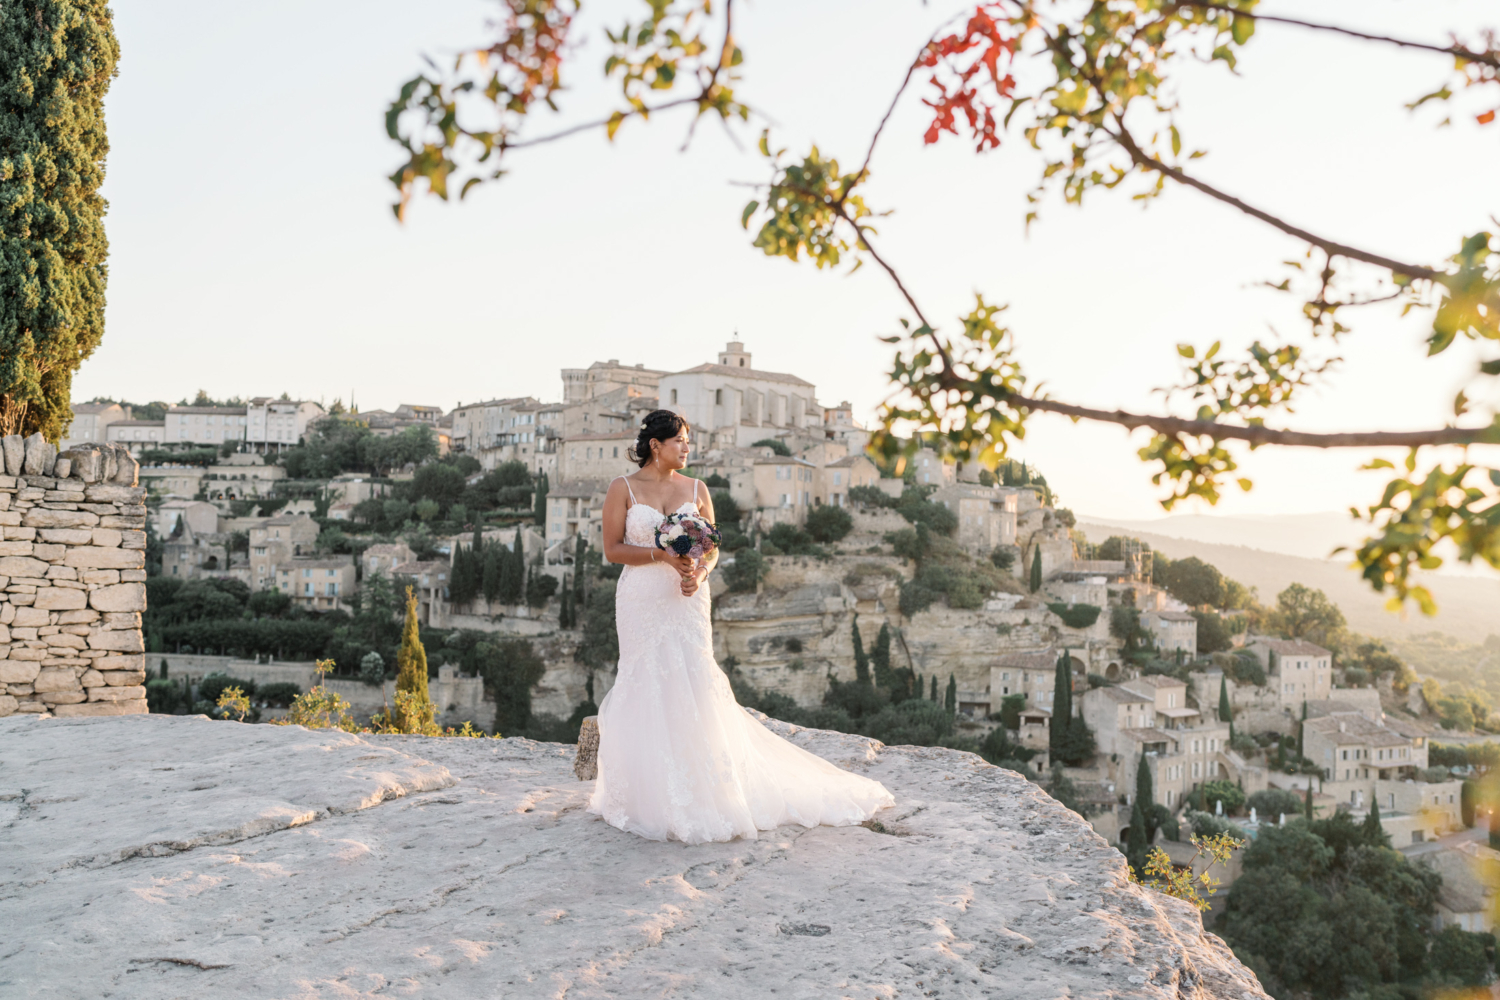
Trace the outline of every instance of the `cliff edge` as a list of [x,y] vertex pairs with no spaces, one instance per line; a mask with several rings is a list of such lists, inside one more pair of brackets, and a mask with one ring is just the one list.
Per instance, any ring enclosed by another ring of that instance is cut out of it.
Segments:
[[695,846],[643,841],[608,826],[584,810],[590,788],[572,776],[573,747],[524,741],[383,737],[157,716],[51,720],[20,716],[0,720],[0,991],[6,997],[435,997],[704,998],[1084,997],[1265,998],[1257,982],[1186,904],[1127,883],[1124,860],[1081,820],[1020,777],[962,752],[888,746],[860,737],[765,723],[820,756],[886,783],[899,803],[879,817],[881,828],[781,828],[752,841]]

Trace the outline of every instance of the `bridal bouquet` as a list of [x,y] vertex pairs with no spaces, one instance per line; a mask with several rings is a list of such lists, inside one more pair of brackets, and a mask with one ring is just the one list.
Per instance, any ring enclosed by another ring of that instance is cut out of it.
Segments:
[[716,526],[697,513],[682,512],[667,515],[656,529],[655,538],[657,547],[679,556],[687,555],[695,559],[700,559],[716,549],[722,539]]

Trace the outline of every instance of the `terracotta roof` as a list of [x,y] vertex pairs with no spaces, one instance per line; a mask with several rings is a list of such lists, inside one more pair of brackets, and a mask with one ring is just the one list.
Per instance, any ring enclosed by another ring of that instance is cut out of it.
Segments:
[[1124,688],[1115,686],[1105,686],[1095,690],[1102,692],[1102,696],[1121,704],[1131,703],[1142,704],[1152,704],[1154,699],[1150,696],[1142,695]]
[[850,467],[862,461],[874,465],[873,461],[867,456],[863,454],[854,454],[827,464],[827,467],[834,468]]
[[1324,657],[1331,656],[1331,652],[1315,644],[1301,640],[1285,640],[1261,637],[1253,640],[1248,645],[1262,645],[1281,656],[1301,656]]
[[1184,682],[1173,677],[1162,675],[1145,675],[1127,681],[1121,682],[1122,686],[1129,685],[1136,685],[1137,687],[1166,688],[1186,687]]
[[637,436],[637,430],[633,428],[628,430],[611,433],[586,434],[567,436],[561,439],[564,444],[583,441],[609,440],[613,441],[624,440],[634,440]]
[[72,412],[76,414],[95,414],[100,413],[112,407],[120,405],[116,403],[78,403],[71,406]]
[[320,558],[316,557],[297,557],[277,564],[276,568],[278,572],[305,569],[353,569],[353,564],[349,556]]
[[165,420],[131,420],[121,420],[112,422],[107,426],[112,427],[155,427],[159,428],[164,427]]
[[800,465],[810,467],[815,467],[812,463],[807,460],[790,456],[773,455],[760,457],[754,460],[754,465]]
[[1302,725],[1341,743],[1364,743],[1374,746],[1391,746],[1410,745],[1411,739],[1382,724],[1376,723],[1357,713],[1340,714],[1307,719]]
[[813,384],[793,375],[766,371],[751,368],[730,366],[708,363],[679,372],[671,373],[671,375],[682,375],[699,373],[732,376],[754,380],[775,382],[814,388]]

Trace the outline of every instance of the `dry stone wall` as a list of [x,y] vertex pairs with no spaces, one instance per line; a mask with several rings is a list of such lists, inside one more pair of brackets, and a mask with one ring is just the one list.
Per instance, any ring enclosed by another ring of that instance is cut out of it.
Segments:
[[0,475],[0,717],[21,713],[79,716],[142,714],[147,712],[141,617],[146,599],[144,490],[137,486],[138,466],[126,450],[110,445],[86,444],[60,454],[38,434],[25,439],[13,435],[0,439],[5,474]]

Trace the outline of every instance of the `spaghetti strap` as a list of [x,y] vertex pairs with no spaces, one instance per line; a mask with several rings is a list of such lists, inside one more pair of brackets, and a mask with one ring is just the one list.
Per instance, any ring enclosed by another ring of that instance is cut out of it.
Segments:
[[635,505],[638,502],[634,496],[634,495],[627,477],[621,475],[618,480],[625,482],[627,487],[631,502],[631,506]]

